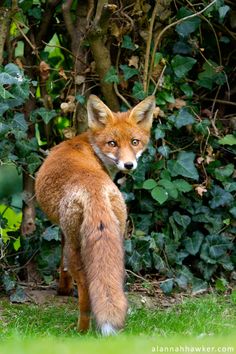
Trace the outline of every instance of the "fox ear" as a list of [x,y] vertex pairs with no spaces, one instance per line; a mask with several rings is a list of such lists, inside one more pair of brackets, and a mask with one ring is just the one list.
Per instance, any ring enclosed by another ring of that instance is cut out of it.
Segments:
[[94,129],[104,127],[109,119],[112,119],[113,115],[111,110],[96,96],[94,95],[90,95],[87,103],[88,119],[88,127],[92,129]]
[[147,98],[142,101],[131,110],[130,117],[131,119],[135,120],[138,125],[142,126],[142,128],[146,130],[150,130],[152,125],[153,118],[153,114],[155,107],[155,96],[148,96]]

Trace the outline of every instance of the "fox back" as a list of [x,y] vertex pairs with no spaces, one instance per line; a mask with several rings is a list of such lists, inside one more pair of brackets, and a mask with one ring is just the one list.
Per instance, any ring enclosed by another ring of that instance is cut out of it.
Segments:
[[68,295],[73,290],[73,280],[77,283],[79,296],[80,318],[78,324],[78,329],[83,332],[89,328],[90,316],[90,308],[95,317],[96,322],[103,335],[110,335],[123,328],[127,309],[127,302],[123,288],[125,271],[124,266],[124,260],[123,239],[127,215],[123,197],[111,178],[118,170],[126,172],[137,168],[137,160],[145,149],[149,139],[155,100],[151,95],[128,112],[113,113],[98,97],[91,95],[88,101],[88,131],[53,148],[41,167],[36,178],[36,197],[41,207],[52,222],[59,224],[62,230],[62,250],[61,267],[58,293]]

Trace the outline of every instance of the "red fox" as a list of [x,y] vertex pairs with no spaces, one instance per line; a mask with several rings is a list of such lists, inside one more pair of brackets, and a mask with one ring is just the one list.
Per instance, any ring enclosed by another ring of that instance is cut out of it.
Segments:
[[80,317],[78,323],[78,331],[87,331],[90,323],[90,307],[98,327],[103,335],[111,335],[123,328],[127,310],[127,301],[123,287],[125,274],[123,240],[127,215],[125,202],[119,190],[110,177],[119,170],[125,172],[133,170],[137,167],[137,161],[148,143],[155,105],[155,96],[149,96],[131,110],[127,112],[113,113],[96,95],[91,95],[88,100],[87,108],[88,112],[88,131],[77,136],[54,147],[39,170],[36,179],[36,196],[40,205],[51,221],[60,225],[62,232],[62,249],[61,270],[58,293],[68,295],[73,287],[73,279],[78,285]]

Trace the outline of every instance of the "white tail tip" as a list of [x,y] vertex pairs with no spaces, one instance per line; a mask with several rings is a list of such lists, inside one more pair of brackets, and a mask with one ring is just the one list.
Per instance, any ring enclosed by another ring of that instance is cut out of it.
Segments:
[[114,327],[109,323],[106,323],[102,325],[101,328],[101,334],[104,336],[116,335],[117,332],[116,331]]

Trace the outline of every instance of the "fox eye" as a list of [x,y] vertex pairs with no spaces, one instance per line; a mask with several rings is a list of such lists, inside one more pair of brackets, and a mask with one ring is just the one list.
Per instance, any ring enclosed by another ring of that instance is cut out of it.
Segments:
[[114,141],[109,141],[107,144],[111,147],[116,147],[117,145],[118,144]]
[[137,139],[133,139],[132,138],[131,143],[133,146],[137,146],[139,144],[139,140]]

